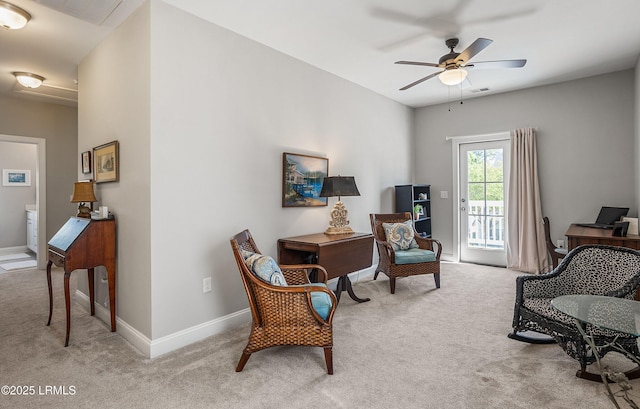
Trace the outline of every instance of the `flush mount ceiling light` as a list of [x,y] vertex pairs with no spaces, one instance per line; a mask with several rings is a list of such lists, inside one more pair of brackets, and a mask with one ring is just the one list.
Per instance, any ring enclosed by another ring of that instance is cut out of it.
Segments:
[[26,11],[21,8],[2,0],[0,0],[0,26],[1,26],[7,29],[20,29],[24,27],[31,18],[31,15]]
[[42,85],[45,78],[39,75],[31,73],[25,72],[12,72],[18,82],[23,86],[27,88],[37,88]]
[[452,69],[446,70],[439,74],[439,78],[442,83],[450,86],[457,85],[463,82],[467,76],[467,71],[460,68],[455,68],[457,69]]

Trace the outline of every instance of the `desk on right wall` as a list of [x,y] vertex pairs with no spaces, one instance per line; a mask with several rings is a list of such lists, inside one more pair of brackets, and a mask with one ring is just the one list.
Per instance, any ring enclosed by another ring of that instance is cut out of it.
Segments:
[[585,227],[574,224],[572,224],[565,234],[568,241],[568,250],[570,251],[579,246],[589,244],[599,244],[624,247],[639,250],[640,250],[640,236],[629,234],[625,237],[620,237],[612,236],[612,229],[604,229]]

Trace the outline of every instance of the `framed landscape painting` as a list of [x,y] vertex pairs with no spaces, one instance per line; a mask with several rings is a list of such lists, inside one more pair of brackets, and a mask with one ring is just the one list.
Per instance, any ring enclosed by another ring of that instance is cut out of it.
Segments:
[[284,152],[283,154],[282,207],[302,207],[327,206],[327,198],[319,196],[321,191],[324,178],[328,175],[328,158]]

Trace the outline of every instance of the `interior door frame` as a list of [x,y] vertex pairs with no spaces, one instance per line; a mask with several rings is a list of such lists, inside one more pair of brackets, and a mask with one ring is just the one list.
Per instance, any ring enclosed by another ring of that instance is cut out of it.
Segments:
[[455,136],[447,137],[446,140],[452,142],[452,200],[453,232],[452,238],[453,246],[453,252],[452,256],[453,262],[460,262],[460,248],[461,244],[460,235],[460,213],[459,209],[460,205],[460,178],[459,173],[460,165],[459,161],[460,151],[460,146],[464,144],[510,140],[510,131],[503,131],[495,133],[478,135],[460,136]]
[[38,236],[37,269],[43,269],[46,267],[47,259],[47,251],[46,212],[46,138],[29,137],[0,134],[0,141],[5,142],[23,143],[36,145],[37,157],[35,181],[36,185],[36,208],[38,220]]

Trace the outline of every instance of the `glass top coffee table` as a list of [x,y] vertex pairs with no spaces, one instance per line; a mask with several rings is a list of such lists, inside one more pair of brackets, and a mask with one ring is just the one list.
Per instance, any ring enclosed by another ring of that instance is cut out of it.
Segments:
[[[590,324],[601,329],[606,329],[617,332],[623,335],[640,336],[640,302],[632,300],[612,297],[588,295],[565,295],[553,299],[551,303],[553,307],[575,319],[576,325],[586,341],[594,351],[605,347],[601,345],[597,347],[591,337],[587,332],[585,324]],[[618,381],[611,375],[624,375],[628,379],[640,378],[640,357],[617,345],[615,340],[608,345],[615,347],[612,349],[621,353],[638,365],[630,371],[605,374],[599,358],[600,353],[596,353],[596,360],[601,374],[581,373],[577,374],[580,378],[603,382],[612,401],[618,407],[615,396],[622,396],[612,392],[608,384],[609,381]]]
[[605,372],[600,361],[602,346],[597,346],[585,329],[587,323],[599,328],[614,331],[623,335],[640,337],[640,302],[623,298],[609,297],[594,295],[564,295],[551,300],[551,304],[555,309],[568,315],[576,320],[576,324],[585,341],[589,344],[595,355],[600,374],[583,373],[579,370],[577,376],[585,379],[604,382],[609,398],[617,408],[621,408],[617,401],[616,396],[623,396],[627,403],[633,403],[632,407],[638,407],[628,394],[629,388],[621,386],[619,392],[614,393],[608,385],[609,381],[620,382],[628,384],[627,379],[634,379],[640,377],[640,357],[617,344],[615,340],[610,343],[618,351],[634,362],[638,366],[626,372]]
[[627,299],[603,296],[585,295],[565,295],[553,299],[551,303],[554,308],[584,323],[591,324],[603,329],[607,329],[625,334],[636,336],[640,336],[640,302]]

